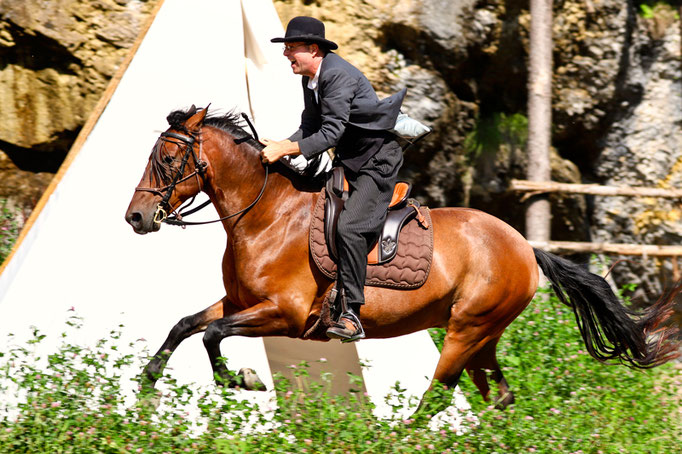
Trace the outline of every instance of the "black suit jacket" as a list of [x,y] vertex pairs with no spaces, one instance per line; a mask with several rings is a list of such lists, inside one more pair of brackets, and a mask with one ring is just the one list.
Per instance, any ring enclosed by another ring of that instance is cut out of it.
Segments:
[[358,69],[334,53],[329,52],[322,60],[318,82],[319,103],[316,101],[314,92],[307,87],[309,79],[306,75],[302,79],[304,95],[304,110],[301,117],[301,126],[289,139],[298,143],[302,154],[309,159],[330,148],[343,145],[342,149],[337,148],[337,155],[342,162],[359,158],[353,149],[343,150],[352,147],[354,140],[343,140],[345,135],[376,137],[383,137],[387,131],[393,128],[403,100],[406,93],[405,89],[383,100],[379,100],[369,81]]

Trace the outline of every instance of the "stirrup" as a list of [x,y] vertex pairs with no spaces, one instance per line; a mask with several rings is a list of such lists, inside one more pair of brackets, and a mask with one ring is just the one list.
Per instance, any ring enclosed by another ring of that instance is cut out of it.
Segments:
[[[337,323],[326,331],[327,336],[332,339],[339,339],[343,343],[347,343],[356,341],[365,338],[365,333],[358,317],[354,313],[349,311],[350,312],[342,313]],[[344,323],[344,319],[353,324],[355,328],[354,332],[347,328],[346,323]]]
[[[339,292],[335,286],[330,294],[334,299],[329,298],[332,302],[336,300],[337,292],[340,293],[341,301],[341,312],[336,323],[326,331],[327,336],[332,339],[340,339],[342,343],[353,342],[365,338],[365,333],[359,318],[348,306],[343,289],[342,288]],[[352,331],[348,329],[343,321],[345,319],[354,325],[355,329]]]

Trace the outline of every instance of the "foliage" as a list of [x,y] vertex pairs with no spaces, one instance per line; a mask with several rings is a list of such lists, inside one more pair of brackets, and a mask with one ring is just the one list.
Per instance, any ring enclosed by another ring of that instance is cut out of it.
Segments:
[[656,15],[662,13],[673,12],[675,20],[679,20],[679,14],[675,10],[676,8],[675,1],[655,0],[639,0],[639,15],[645,19],[655,19]]
[[[553,294],[545,301],[537,297],[506,331],[498,347],[498,358],[505,376],[516,396],[516,404],[501,413],[476,397],[476,389],[469,380],[461,380],[460,384],[480,419],[480,425],[475,438],[467,438],[465,442],[484,452],[593,452],[660,453],[677,451],[676,442],[682,435],[681,400],[676,390],[682,385],[682,369],[669,364],[654,370],[642,371],[629,369],[621,365],[604,365],[593,360],[586,352],[571,310],[562,305]],[[437,344],[444,335],[437,330],[431,330]],[[540,289],[539,294],[549,294],[549,290]]]
[[[362,453],[467,452],[609,452],[646,453],[675,452],[682,431],[674,388],[682,382],[682,375],[671,365],[643,372],[599,364],[586,355],[570,311],[551,297],[547,301],[539,298],[510,326],[499,345],[499,359],[518,401],[505,411],[497,410],[482,400],[467,377],[460,381],[477,418],[468,418],[466,433],[459,435],[448,428],[432,431],[413,419],[398,421],[376,419],[358,377],[349,376],[355,390],[343,396],[331,395],[329,376],[313,383],[305,363],[294,368],[295,380],[276,379],[278,410],[265,413],[227,388],[204,390],[176,383],[167,376],[162,379],[164,389],[160,411],[126,400],[127,376],[140,370],[139,346],[120,346],[120,327],[93,347],[79,347],[68,342],[66,333],[62,347],[42,359],[36,356],[45,339],[38,331],[26,345],[13,348],[0,356],[0,393],[9,398],[0,399],[0,453],[78,452],[213,453],[289,452]],[[442,344],[442,330],[432,330],[437,342]],[[80,321],[71,317],[69,329],[78,329]]]
[[475,129],[467,135],[464,141],[465,150],[468,156],[473,159],[477,158],[483,154],[496,154],[500,146],[507,144],[513,148],[524,148],[527,142],[528,128],[528,122],[527,117],[519,113],[512,114],[508,115],[504,113],[493,113],[492,115],[480,117],[477,122]]
[[12,210],[6,200],[0,199],[0,264],[9,255],[16,239],[20,231],[20,227],[15,210]]

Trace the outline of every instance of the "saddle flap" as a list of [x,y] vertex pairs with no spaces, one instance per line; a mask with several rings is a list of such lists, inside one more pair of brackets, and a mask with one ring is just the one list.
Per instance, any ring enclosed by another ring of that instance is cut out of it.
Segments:
[[343,167],[338,166],[332,169],[331,175],[327,181],[326,185],[326,189],[328,194],[332,194],[340,198],[347,199],[347,195],[349,190],[349,186],[345,176]]
[[402,208],[389,210],[379,238],[368,256],[368,264],[380,264],[385,263],[393,259],[396,255],[399,242],[400,232],[407,222],[414,218],[418,215],[420,204],[415,200],[411,199],[410,201],[403,204]]
[[338,218],[343,208],[348,192],[348,184],[344,175],[344,171],[342,167],[335,167],[326,184],[325,210],[324,221],[324,230],[328,251],[333,259],[337,261],[338,255],[336,245],[336,235]]

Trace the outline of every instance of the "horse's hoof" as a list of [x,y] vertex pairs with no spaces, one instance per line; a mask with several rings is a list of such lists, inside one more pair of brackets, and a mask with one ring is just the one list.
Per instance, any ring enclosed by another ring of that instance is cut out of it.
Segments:
[[510,405],[514,404],[515,400],[514,394],[510,391],[507,391],[504,395],[499,398],[495,403],[495,408],[502,410],[506,409]]
[[244,387],[248,390],[265,391],[266,387],[257,374],[253,369],[247,368],[243,368],[239,370],[238,376],[242,378],[243,383]]

